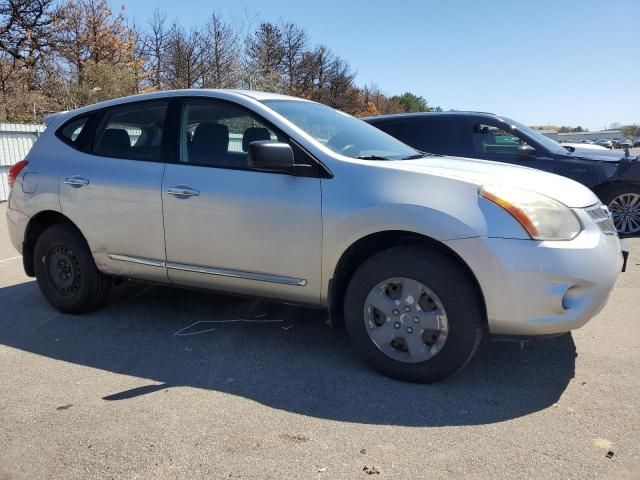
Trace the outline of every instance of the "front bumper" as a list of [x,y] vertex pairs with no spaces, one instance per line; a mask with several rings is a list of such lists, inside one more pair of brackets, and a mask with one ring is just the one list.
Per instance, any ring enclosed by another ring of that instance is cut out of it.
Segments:
[[606,235],[582,212],[576,211],[586,229],[572,241],[540,241],[493,238],[472,238],[448,241],[447,245],[457,252],[474,272],[484,295],[490,333],[510,335],[541,335],[561,333],[582,327],[605,306],[624,261],[621,244],[618,236]]

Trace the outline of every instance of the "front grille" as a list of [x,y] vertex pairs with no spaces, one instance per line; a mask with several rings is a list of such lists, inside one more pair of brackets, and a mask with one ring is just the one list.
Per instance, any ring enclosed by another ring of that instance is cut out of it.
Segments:
[[601,204],[596,205],[585,210],[598,226],[604,234],[611,235],[617,235],[617,230],[613,222],[609,211],[607,207]]

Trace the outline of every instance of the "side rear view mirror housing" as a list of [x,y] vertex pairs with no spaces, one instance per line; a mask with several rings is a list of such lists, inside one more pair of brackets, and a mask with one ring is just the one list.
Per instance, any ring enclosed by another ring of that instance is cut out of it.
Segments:
[[269,171],[287,173],[293,173],[294,169],[294,154],[291,146],[286,143],[274,142],[266,140],[256,141],[249,143],[247,160],[249,167],[265,171]]
[[526,145],[522,145],[518,147],[517,152],[517,157],[520,159],[532,159],[536,158],[536,151],[533,147]]

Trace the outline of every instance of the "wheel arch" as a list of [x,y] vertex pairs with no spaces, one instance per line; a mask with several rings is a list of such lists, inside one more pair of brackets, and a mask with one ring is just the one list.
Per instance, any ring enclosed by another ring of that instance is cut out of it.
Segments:
[[329,283],[329,289],[328,296],[331,324],[336,325],[341,324],[343,320],[342,307],[346,288],[351,278],[359,266],[370,257],[387,249],[400,246],[415,246],[437,250],[452,258],[469,276],[472,280],[482,305],[483,312],[483,324],[487,324],[486,306],[483,292],[477,278],[466,262],[451,248],[434,238],[414,232],[401,230],[387,230],[369,234],[355,241],[343,252],[337,263]]
[[28,223],[25,231],[23,247],[23,262],[25,273],[31,277],[35,277],[34,266],[34,260],[33,255],[36,243],[41,234],[50,227],[57,224],[68,224],[74,228],[85,238],[75,224],[67,217],[58,211],[50,210],[45,210],[38,213],[31,218]]

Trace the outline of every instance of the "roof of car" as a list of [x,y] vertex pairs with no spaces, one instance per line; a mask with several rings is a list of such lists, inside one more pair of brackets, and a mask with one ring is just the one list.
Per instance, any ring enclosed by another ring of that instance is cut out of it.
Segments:
[[249,90],[235,89],[174,89],[140,94],[117,98],[89,105],[70,111],[60,112],[48,116],[45,120],[47,124],[53,120],[62,117],[67,118],[74,115],[98,109],[136,101],[150,100],[158,98],[185,96],[207,96],[207,93],[212,94],[223,93],[251,98],[258,101],[271,100],[284,100],[311,101],[306,99],[274,93]]
[[428,116],[476,116],[483,117],[490,116],[500,118],[498,114],[489,112],[471,111],[449,111],[445,112],[420,112],[410,113],[388,114],[363,118],[363,120],[368,121],[383,119],[401,119],[416,118]]

